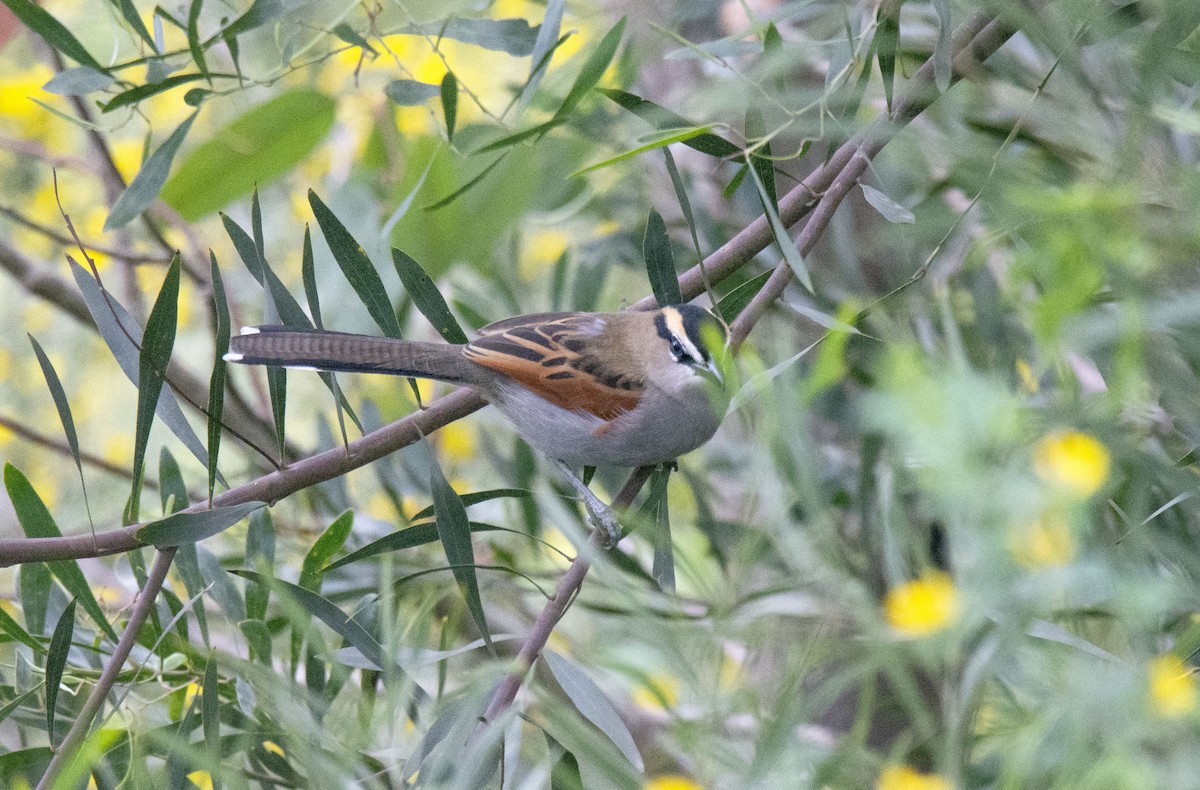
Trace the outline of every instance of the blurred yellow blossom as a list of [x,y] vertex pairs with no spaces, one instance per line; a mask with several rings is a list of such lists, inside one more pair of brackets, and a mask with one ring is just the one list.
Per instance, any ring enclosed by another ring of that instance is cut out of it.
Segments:
[[894,588],[887,593],[884,604],[885,617],[890,626],[902,635],[914,637],[926,635],[942,629],[952,623],[959,613],[960,605],[959,595],[951,577],[941,572],[931,571],[917,579]]
[[952,790],[952,785],[948,780],[937,774],[923,773],[908,765],[893,765],[885,768],[881,774],[876,784],[876,790]]
[[571,238],[568,232],[560,228],[544,228],[531,231],[522,246],[518,268],[519,277],[526,282],[536,280],[553,265],[567,249]]
[[644,682],[633,689],[631,696],[633,702],[636,706],[645,710],[668,710],[673,708],[677,705],[679,697],[679,681],[672,676],[662,673],[655,673],[647,677]]
[[1092,436],[1078,431],[1057,431],[1046,436],[1037,443],[1034,450],[1034,469],[1040,479],[1082,497],[1095,493],[1108,479],[1110,467],[1110,456],[1105,446]]
[[1024,526],[1015,528],[1010,532],[1008,544],[1010,551],[1018,562],[1030,568],[1063,566],[1071,562],[1075,555],[1075,542],[1067,519],[1060,513],[1047,514]]
[[1020,382],[1020,387],[1023,393],[1028,394],[1036,394],[1039,390],[1039,383],[1032,371],[1031,367],[1028,362],[1022,359],[1018,359],[1015,364],[1016,371]]
[[214,784],[211,776],[209,772],[205,770],[197,770],[188,774],[187,778],[194,786],[200,790],[213,790]]
[[267,740],[262,743],[263,750],[281,757],[286,757],[285,750],[272,740]]
[[645,785],[645,790],[703,790],[702,786],[693,780],[682,776],[670,774],[658,776],[648,780]]
[[1182,716],[1195,710],[1197,703],[1197,686],[1196,677],[1193,669],[1176,656],[1167,654],[1152,659],[1148,666],[1150,700],[1152,708],[1159,715],[1171,718]]
[[444,458],[451,462],[460,462],[472,459],[476,453],[476,444],[474,430],[469,424],[465,424],[461,421],[456,421],[439,430],[440,448]]

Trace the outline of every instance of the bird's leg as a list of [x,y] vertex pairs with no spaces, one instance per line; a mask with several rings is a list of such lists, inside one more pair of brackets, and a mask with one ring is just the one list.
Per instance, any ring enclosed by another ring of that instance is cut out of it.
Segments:
[[621,527],[615,512],[610,506],[601,501],[573,471],[566,463],[557,459],[552,459],[570,484],[574,487],[581,496],[588,515],[588,520],[593,526],[601,529],[605,535],[605,545],[610,548],[616,546],[622,536]]

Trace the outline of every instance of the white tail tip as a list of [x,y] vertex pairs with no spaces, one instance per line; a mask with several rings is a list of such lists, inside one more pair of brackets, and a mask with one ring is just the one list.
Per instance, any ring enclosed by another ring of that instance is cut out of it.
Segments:
[[241,328],[240,333],[242,335],[252,335],[261,333],[259,328],[250,326],[245,326]]
[[235,352],[229,352],[224,355],[223,359],[228,362],[240,362],[244,358],[243,354]]

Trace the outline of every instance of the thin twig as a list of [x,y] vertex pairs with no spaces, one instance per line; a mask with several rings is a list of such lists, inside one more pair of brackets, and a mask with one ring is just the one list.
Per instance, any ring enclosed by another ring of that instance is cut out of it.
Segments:
[[153,607],[157,596],[163,584],[176,552],[175,546],[160,550],[151,568],[145,585],[139,594],[123,632],[109,660],[67,734],[59,745],[36,789],[43,790],[52,786],[56,777],[72,758],[76,756],[93,720],[98,713],[130,653],[140,631]]
[[[64,455],[73,457],[73,453],[69,445],[65,441],[54,438],[38,432],[7,416],[0,415],[0,426],[30,442],[53,450]],[[112,463],[100,457],[82,450],[79,457],[83,463],[112,475],[127,479],[133,479],[130,470]],[[158,484],[156,480],[146,479],[145,484],[148,488],[158,490]]]

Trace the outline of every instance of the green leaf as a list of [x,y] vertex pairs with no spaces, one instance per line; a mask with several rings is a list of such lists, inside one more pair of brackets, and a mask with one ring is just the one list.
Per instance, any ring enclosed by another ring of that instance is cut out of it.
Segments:
[[[321,572],[326,573],[346,565],[380,554],[412,548],[416,546],[429,544],[439,539],[436,524],[431,521],[413,525],[387,535],[360,548],[323,568]],[[469,522],[470,531],[475,532],[497,531],[502,528],[493,525],[476,522]]]
[[859,184],[867,202],[881,214],[888,222],[908,224],[915,223],[915,216],[912,211],[893,200],[881,191],[865,184]]
[[113,0],[114,4],[118,7],[124,20],[137,34],[153,52],[158,53],[157,45],[141,18],[132,0]]
[[651,209],[647,223],[643,241],[643,253],[650,284],[659,306],[677,305],[683,302],[679,286],[671,244],[667,234],[664,220],[656,210]]
[[80,478],[84,500],[90,516],[90,506],[87,501],[87,489],[82,467],[79,443],[69,403],[63,386],[52,364],[40,345],[32,335],[26,334],[32,345],[55,404],[62,426]]
[[385,95],[394,103],[400,106],[420,106],[432,98],[439,95],[441,89],[438,85],[406,79],[400,79],[389,82],[384,89]]
[[185,219],[192,221],[205,217],[253,191],[255,187],[264,187],[290,171],[303,160],[326,138],[334,123],[336,102],[316,90],[301,88],[285,92],[249,110],[212,135],[184,157],[176,171],[162,188],[162,199]]
[[312,546],[304,557],[298,582],[301,587],[319,593],[325,567],[336,553],[341,550],[352,531],[355,513],[351,510],[346,510],[333,521]]
[[668,148],[663,148],[663,152],[666,168],[671,179],[673,187],[683,215],[689,229],[697,259],[702,260],[704,256],[701,249],[695,219],[683,181],[673,156]]
[[210,272],[214,318],[214,359],[210,382],[209,396],[207,408],[208,472],[207,492],[210,506],[218,476],[218,462],[222,430],[223,403],[227,374],[227,364],[223,357],[228,351],[230,341],[231,321],[228,304],[218,263],[214,253],[210,249]]
[[356,31],[348,24],[344,22],[336,25],[332,31],[338,38],[347,43],[357,47],[376,56],[377,54],[376,50],[371,46],[367,40]]
[[[749,155],[749,163],[754,168],[772,206],[778,211],[778,199],[773,160],[769,141],[766,141],[754,152]],[[745,127],[747,140],[754,141],[765,137],[766,131],[761,112],[754,107],[746,111]]]
[[624,161],[644,152],[666,147],[674,143],[687,141],[708,133],[712,127],[698,127],[680,130],[673,129],[661,130],[661,134],[653,136],[650,142],[629,150],[610,158],[590,165],[571,173],[569,177],[574,177],[606,167]]
[[468,609],[481,635],[490,647],[491,639],[482,605],[475,569],[471,531],[464,504],[445,478],[435,458],[430,453],[430,488],[434,506],[437,531],[448,561],[465,599]]
[[217,655],[214,651],[209,653],[206,663],[201,691],[201,716],[205,746],[210,755],[221,755],[220,744],[220,699],[218,665]]
[[[176,553],[175,564],[189,597],[198,601],[206,587],[200,567],[196,544],[192,543],[185,543],[180,545]],[[192,607],[192,612],[200,629],[204,645],[209,645],[209,635],[206,610],[201,602]]]
[[70,649],[75,623],[76,600],[72,599],[64,609],[55,628],[47,653],[45,669],[45,690],[48,739],[51,744],[55,743],[55,727],[57,696]]
[[539,27],[531,54],[531,64],[530,75],[522,89],[520,97],[520,107],[525,108],[535,92],[549,64],[552,55],[564,39],[559,38],[562,19],[565,7],[565,0],[548,0],[542,23]]
[[109,72],[99,62],[95,60],[70,31],[49,13],[30,0],[1,0],[22,23],[40,36],[54,49],[81,64],[103,73]]
[[315,265],[310,230],[306,223],[302,246],[302,283],[306,299],[314,326],[319,329],[324,328],[321,314],[319,292],[316,278]]
[[101,105],[102,112],[107,113],[119,108],[135,104],[150,97],[188,83],[209,78],[209,75],[200,73],[187,73],[170,76],[156,82],[149,82],[130,89],[118,94],[106,103]]
[[505,152],[459,189],[432,204],[423,207],[423,211],[433,211],[444,207],[448,205],[472,188],[484,180],[484,178],[506,158],[508,152]]
[[229,40],[237,36],[261,26],[274,21],[287,10],[287,5],[281,0],[254,0],[250,8],[244,13],[216,35],[212,36],[205,42],[205,46],[209,46],[219,39]]
[[46,631],[46,618],[50,594],[53,583],[52,575],[45,563],[28,563],[18,567],[18,578],[19,598],[26,627],[32,634],[44,635]]
[[[249,570],[235,570],[229,572],[261,584],[269,584],[273,590],[296,601],[305,611],[321,620],[332,630],[361,652],[370,661],[380,667],[391,667],[403,678],[408,679],[407,675],[399,665],[387,659],[382,647],[364,627],[323,596],[294,584]],[[428,694],[416,683],[408,680],[418,702],[428,702]]]
[[[599,92],[660,130],[671,129],[697,128],[700,126],[659,105],[630,93],[616,89],[599,88]],[[715,134],[707,133],[683,141],[687,146],[714,157],[724,159],[743,157],[743,151],[739,146]]]
[[[247,531],[244,556],[247,565],[267,575],[273,575],[275,564],[275,534],[269,510],[263,509],[252,513]],[[248,619],[252,621],[265,619],[269,598],[269,588],[256,584],[253,588],[247,588],[245,592]]]
[[895,67],[899,41],[899,23],[898,12],[899,4],[897,3],[894,10],[888,11],[888,3],[880,6],[877,18],[878,27],[874,39],[884,90],[888,112],[892,111]]
[[137,418],[133,458],[133,479],[132,490],[126,513],[126,523],[137,523],[144,470],[144,459],[154,415],[173,348],[177,325],[180,266],[179,254],[175,253],[146,325],[139,361]]
[[207,78],[211,84],[211,77],[208,73],[204,55],[204,50],[200,40],[198,27],[199,19],[203,5],[203,0],[192,0],[189,10],[188,21],[186,30],[189,50],[200,73]]
[[[477,504],[499,498],[532,498],[533,494],[530,490],[515,488],[500,488],[462,494],[458,497],[466,508]],[[412,516],[409,520],[415,522],[432,516],[434,512],[434,506],[430,505]]]
[[62,70],[42,86],[45,91],[59,95],[74,96],[87,95],[91,93],[104,90],[114,83],[114,78],[110,75],[85,66],[81,66]]
[[0,607],[0,631],[14,639],[29,647],[36,653],[45,653],[46,649],[41,643],[27,632],[4,608]]
[[179,465],[167,447],[161,447],[159,462],[159,478],[160,498],[163,513],[169,515],[189,507],[189,498]]
[[457,112],[458,92],[457,80],[452,71],[447,71],[440,85],[440,95],[447,132],[447,142],[452,142],[455,129]]
[[580,714],[608,737],[634,768],[640,771],[645,767],[634,739],[612,704],[597,685],[587,675],[583,670],[562,656],[550,650],[543,650],[542,660]]
[[[532,137],[540,137],[557,126],[565,123],[565,119],[561,120],[551,120],[521,131],[504,136],[472,151],[470,155],[485,153],[509,147]],[[491,169],[500,160],[498,160],[487,167],[471,184]]]
[[[110,293],[102,291],[98,282],[68,255],[72,273],[90,313],[101,335],[124,374],[136,387],[138,380],[139,352],[136,344],[140,343],[143,335],[141,327]],[[170,389],[163,389],[157,407],[157,415],[203,466],[207,467],[208,459],[204,447],[186,419]],[[225,482],[219,475],[218,480]]]
[[255,511],[266,506],[264,502],[253,501],[239,504],[214,508],[206,510],[174,514],[162,519],[148,523],[135,532],[136,539],[143,543],[159,546],[174,546],[201,541],[228,529]]
[[219,559],[202,545],[195,543],[189,543],[196,553],[201,576],[210,596],[218,605],[230,621],[239,622],[246,619],[245,604],[240,592],[230,576],[230,572],[222,566]]
[[675,567],[669,517],[667,489],[670,473],[670,467],[665,466],[657,473],[651,493],[651,499],[655,505],[654,515],[655,519],[654,553],[651,573],[661,591],[673,593],[676,588]]
[[336,216],[320,199],[311,188],[308,193],[309,201],[320,228],[338,265],[372,317],[385,335],[395,338],[401,337],[401,330],[396,314],[378,273],[366,253]]
[[763,287],[773,272],[766,271],[741,284],[722,297],[716,306],[716,311],[726,323],[732,322],[737,316]]
[[[258,619],[248,619],[238,624],[239,629],[245,638],[249,649],[251,659],[256,660],[265,665],[270,666],[271,660],[271,633],[265,622]],[[256,598],[265,600],[270,590],[264,585],[253,584],[247,586],[247,603]]]
[[933,5],[938,18],[939,28],[933,55],[935,74],[935,83],[939,92],[943,93],[950,88],[952,77],[952,54],[951,49],[953,26],[949,0],[933,0]]
[[447,342],[454,344],[464,344],[469,341],[433,281],[417,262],[399,249],[392,248],[392,257],[397,272],[405,289],[417,308]]
[[767,192],[764,184],[755,167],[751,167],[747,170],[755,183],[776,244],[784,258],[798,279],[811,294],[813,286],[806,266],[796,244],[789,235],[780,218],[774,203]]
[[588,92],[600,81],[616,53],[627,21],[623,16],[604,37],[589,55],[567,95],[551,120],[563,122]]
[[[25,476],[12,464],[6,462],[4,466],[4,482],[10,501],[25,534],[31,538],[54,538],[63,536],[45,505]],[[107,620],[76,560],[59,560],[46,563],[51,572],[74,598],[78,599],[97,626],[115,643],[119,637]],[[27,621],[33,631],[38,630]]]
[[197,115],[198,111],[194,111],[143,164],[137,175],[116,201],[104,225],[104,231],[111,231],[122,227],[141,214],[159,194],[167,178],[174,158],[186,135]]
[[538,30],[529,25],[526,20],[513,18],[508,19],[466,18],[454,17],[450,19],[406,26],[394,32],[401,34],[428,36],[438,38],[448,38],[495,51],[501,51],[516,57],[523,57],[532,53]]

